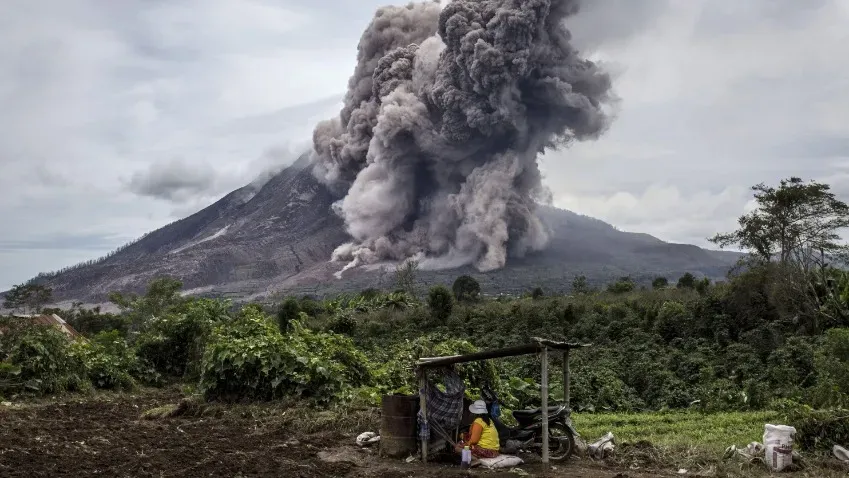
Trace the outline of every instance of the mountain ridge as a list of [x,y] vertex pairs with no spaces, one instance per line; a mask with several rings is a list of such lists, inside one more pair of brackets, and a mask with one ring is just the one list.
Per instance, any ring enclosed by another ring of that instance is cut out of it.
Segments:
[[[312,175],[309,154],[304,154],[292,165],[267,179],[264,184],[250,184],[235,190],[200,211],[149,233],[104,259],[35,279],[52,287],[57,300],[104,301],[111,291],[140,292],[155,277],[166,275],[180,278],[189,294],[220,296],[251,300],[284,293],[321,294],[354,291],[367,287],[393,287],[391,275],[380,268],[360,268],[348,271],[338,280],[334,276],[344,264],[327,262],[333,250],[349,239],[341,219],[330,211],[336,197]],[[424,285],[449,282],[460,273],[471,273],[487,288],[500,292],[516,292],[539,286],[553,291],[568,290],[573,275],[585,275],[593,283],[602,283],[627,274],[641,280],[663,274],[671,279],[686,271],[715,278],[722,277],[740,254],[706,250],[693,245],[668,243],[648,234],[621,231],[601,220],[548,206],[540,206],[537,213],[552,232],[550,242],[546,250],[510,260],[504,269],[481,273],[467,267],[453,270],[419,271]]]

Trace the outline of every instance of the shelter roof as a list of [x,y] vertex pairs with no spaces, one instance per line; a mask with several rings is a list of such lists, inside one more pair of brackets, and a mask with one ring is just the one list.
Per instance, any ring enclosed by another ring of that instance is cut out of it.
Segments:
[[533,338],[531,342],[527,344],[503,348],[499,349],[487,350],[469,354],[437,357],[423,357],[418,360],[417,365],[421,367],[438,367],[462,363],[538,353],[545,349],[561,350],[566,351],[575,348],[579,348],[591,346],[591,344],[572,342],[565,342],[557,341],[541,338]]

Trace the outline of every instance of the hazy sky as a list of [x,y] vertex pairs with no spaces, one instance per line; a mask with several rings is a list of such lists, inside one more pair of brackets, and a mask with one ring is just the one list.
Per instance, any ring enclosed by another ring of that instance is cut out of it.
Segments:
[[[314,121],[334,113],[354,65],[358,36],[382,1],[352,0],[4,0],[0,17],[0,202],[0,290],[37,274],[94,258],[150,230],[195,211],[267,169],[284,165],[307,146]],[[849,41],[849,2],[843,0],[597,0],[570,25],[577,44],[615,73],[615,88],[621,100],[617,119],[603,139],[547,155],[541,160],[557,205],[609,221],[622,229],[651,233],[665,240],[705,245],[705,237],[732,227],[747,205],[750,185],[794,175],[830,182],[840,195],[849,194],[849,61],[844,50]]]

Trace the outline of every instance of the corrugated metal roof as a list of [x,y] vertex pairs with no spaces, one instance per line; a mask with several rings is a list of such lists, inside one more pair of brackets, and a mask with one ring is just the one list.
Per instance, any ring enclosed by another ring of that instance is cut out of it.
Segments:
[[[37,325],[54,326],[56,327],[70,338],[75,339],[82,337],[75,329],[62,318],[56,314],[27,315],[21,314],[14,314],[13,317],[24,319],[29,319],[32,323]],[[2,334],[3,330],[0,330],[0,334]]]

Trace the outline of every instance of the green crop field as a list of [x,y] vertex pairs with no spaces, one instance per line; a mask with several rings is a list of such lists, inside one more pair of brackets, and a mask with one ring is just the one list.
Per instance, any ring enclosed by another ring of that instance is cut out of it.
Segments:
[[692,447],[706,452],[721,455],[726,447],[733,444],[743,446],[753,441],[761,442],[765,423],[780,423],[780,413],[767,411],[742,412],[705,413],[681,411],[648,413],[587,413],[575,414],[573,419],[579,433],[590,443],[609,431],[613,432],[617,442],[630,442],[647,441],[657,446]]

